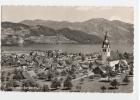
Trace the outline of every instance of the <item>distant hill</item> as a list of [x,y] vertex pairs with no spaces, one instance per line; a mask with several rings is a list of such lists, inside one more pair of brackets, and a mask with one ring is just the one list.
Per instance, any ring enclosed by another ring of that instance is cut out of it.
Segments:
[[68,28],[62,28],[64,29],[57,30],[58,34],[60,34],[71,40],[77,41],[78,43],[87,44],[91,43],[96,44],[102,43],[102,39],[95,35],[88,34],[84,32],[77,30],[72,30]]
[[133,44],[133,36],[134,38],[133,30],[134,32],[133,24],[127,23],[120,21],[116,20],[112,21],[107,20],[103,18],[95,18],[82,22],[75,22],[59,21],[43,20],[27,20],[21,21],[21,23],[31,26],[41,25],[49,27],[54,29],[57,30],[65,28],[68,28],[72,30],[79,30],[81,33],[81,31],[87,33],[85,34],[90,34],[98,37],[103,39],[104,35],[105,32],[107,31],[109,33],[111,42],[115,43],[119,43],[120,45],[120,43]]
[[80,43],[85,44],[85,43],[89,44],[90,43],[94,44],[98,44],[102,42],[102,39],[99,37],[95,35],[88,34],[84,32],[77,30],[73,30],[68,28],[64,28],[62,29],[56,30],[52,28],[50,28],[46,26],[41,25],[37,25],[31,26],[20,23],[4,22],[1,23],[2,28],[1,33],[2,31],[2,45],[18,45],[18,44],[23,42],[23,44],[25,43],[29,44],[34,43]]
[[101,18],[95,18],[82,22],[73,22],[61,21],[41,20],[25,20],[18,23],[8,22],[2,22],[1,25],[2,29],[1,30],[2,34],[1,35],[2,45],[17,45],[22,42],[26,44],[37,43],[71,43],[90,44],[98,44],[102,43],[104,36],[104,35],[106,31],[109,33],[109,37],[112,44],[133,44],[134,33],[132,32],[134,31],[133,24],[127,23],[120,21],[117,20],[111,21]]

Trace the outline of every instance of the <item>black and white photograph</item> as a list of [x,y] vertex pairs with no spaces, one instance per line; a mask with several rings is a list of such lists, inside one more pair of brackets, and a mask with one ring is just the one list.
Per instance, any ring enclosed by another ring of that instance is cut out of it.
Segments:
[[96,93],[133,93],[133,89],[134,83],[133,79],[135,75],[134,74],[134,69],[139,66],[134,66],[134,7],[120,6],[14,6],[10,5],[8,6],[1,6],[1,84],[1,91],[10,92],[8,91],[21,92],[65,92]]

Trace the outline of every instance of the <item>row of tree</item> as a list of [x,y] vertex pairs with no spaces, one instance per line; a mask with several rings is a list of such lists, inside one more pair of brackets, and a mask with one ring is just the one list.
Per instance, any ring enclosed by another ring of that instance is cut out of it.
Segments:
[[[110,82],[110,86],[112,86],[108,88],[109,89],[118,89],[118,86],[122,85],[115,79],[114,80]],[[122,84],[128,85],[128,84],[130,81],[128,77],[126,75],[122,82],[124,83]],[[105,92],[107,89],[107,88],[106,86],[102,86],[99,88],[103,91],[101,92]]]

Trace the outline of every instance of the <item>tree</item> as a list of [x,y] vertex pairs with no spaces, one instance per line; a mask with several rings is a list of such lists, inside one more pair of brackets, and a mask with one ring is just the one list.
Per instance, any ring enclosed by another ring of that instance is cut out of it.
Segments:
[[11,74],[12,73],[8,72],[7,76],[10,76]]
[[111,77],[112,69],[110,66],[106,66],[106,70],[107,72],[105,76],[107,75],[108,79],[108,83],[109,82]]
[[82,54],[81,58],[82,56],[82,61],[86,60],[85,59],[85,58]]
[[130,81],[128,77],[126,75],[125,78],[124,77],[123,82],[128,83]]
[[129,59],[129,55],[126,51],[123,55],[123,56],[125,59]]
[[18,87],[19,86],[17,82],[18,81],[15,81],[11,80],[10,83],[11,83],[13,87]]
[[56,89],[61,86],[61,82],[57,80],[59,79],[55,78],[53,81],[52,79],[51,88]]
[[117,87],[119,84],[117,80],[115,78],[110,84],[113,88],[117,89]]
[[35,88],[39,87],[37,86],[39,85],[29,80],[25,80],[24,82],[23,80],[22,88],[23,86],[23,91],[33,91],[34,89]]
[[62,70],[61,74],[62,76],[66,76],[67,74],[68,73],[64,70]]
[[88,77],[90,78],[88,79],[93,80],[94,78],[94,76],[92,75]]
[[101,86],[100,89],[103,91],[101,92],[105,92],[106,88],[105,86]]
[[6,80],[7,81],[9,81],[9,77],[7,75]]
[[47,75],[43,72],[38,74],[39,79],[46,79],[47,77]]
[[1,76],[1,82],[4,82],[5,81],[5,77],[3,76]]
[[118,53],[119,58],[120,60],[123,59],[123,54],[122,53]]
[[72,86],[71,77],[68,76],[64,82],[63,86],[64,86],[65,89],[71,89],[73,85]]
[[91,61],[89,64],[89,68],[92,69],[93,63]]
[[98,55],[98,59],[102,60],[102,55]]
[[5,90],[8,91],[12,91],[13,85],[11,82],[12,81],[10,81],[6,83]]
[[81,53],[77,54],[80,56],[83,54]]
[[42,90],[44,92],[48,92],[49,90],[49,89],[48,85],[43,85]]
[[79,85],[77,85],[76,88],[76,92],[80,92],[82,87]]
[[111,60],[110,56],[109,58],[108,56],[106,60],[107,61],[108,65]]
[[18,71],[20,72],[16,72],[18,73],[14,74],[13,79],[18,80],[24,79],[23,74],[22,76],[22,72]]
[[50,81],[52,80],[54,76],[53,72],[49,70],[47,74],[47,78],[49,82]]
[[81,78],[80,80],[80,84],[82,84],[84,82],[84,78]]
[[129,75],[133,75],[133,70],[130,70]]
[[65,59],[66,64],[68,65],[72,64],[72,60],[71,59],[67,59],[66,61]]
[[130,68],[129,75],[133,75],[133,69],[134,67],[132,62],[130,65]]

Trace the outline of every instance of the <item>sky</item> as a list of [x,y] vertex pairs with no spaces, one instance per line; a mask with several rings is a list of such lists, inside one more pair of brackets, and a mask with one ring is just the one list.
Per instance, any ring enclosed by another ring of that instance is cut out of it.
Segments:
[[0,0],[1,4],[6,5],[89,5],[104,6],[134,6],[135,4],[138,0],[1,0],[1,2]]
[[117,7],[118,6],[113,7],[109,6],[2,6],[2,21],[21,22],[19,21],[26,20],[32,20],[36,19],[47,20],[62,21],[79,22],[88,20],[92,18],[104,18],[110,20],[120,20],[124,22],[131,23],[133,23],[133,17],[134,10],[133,12],[133,7],[122,6],[124,7],[119,6]]

